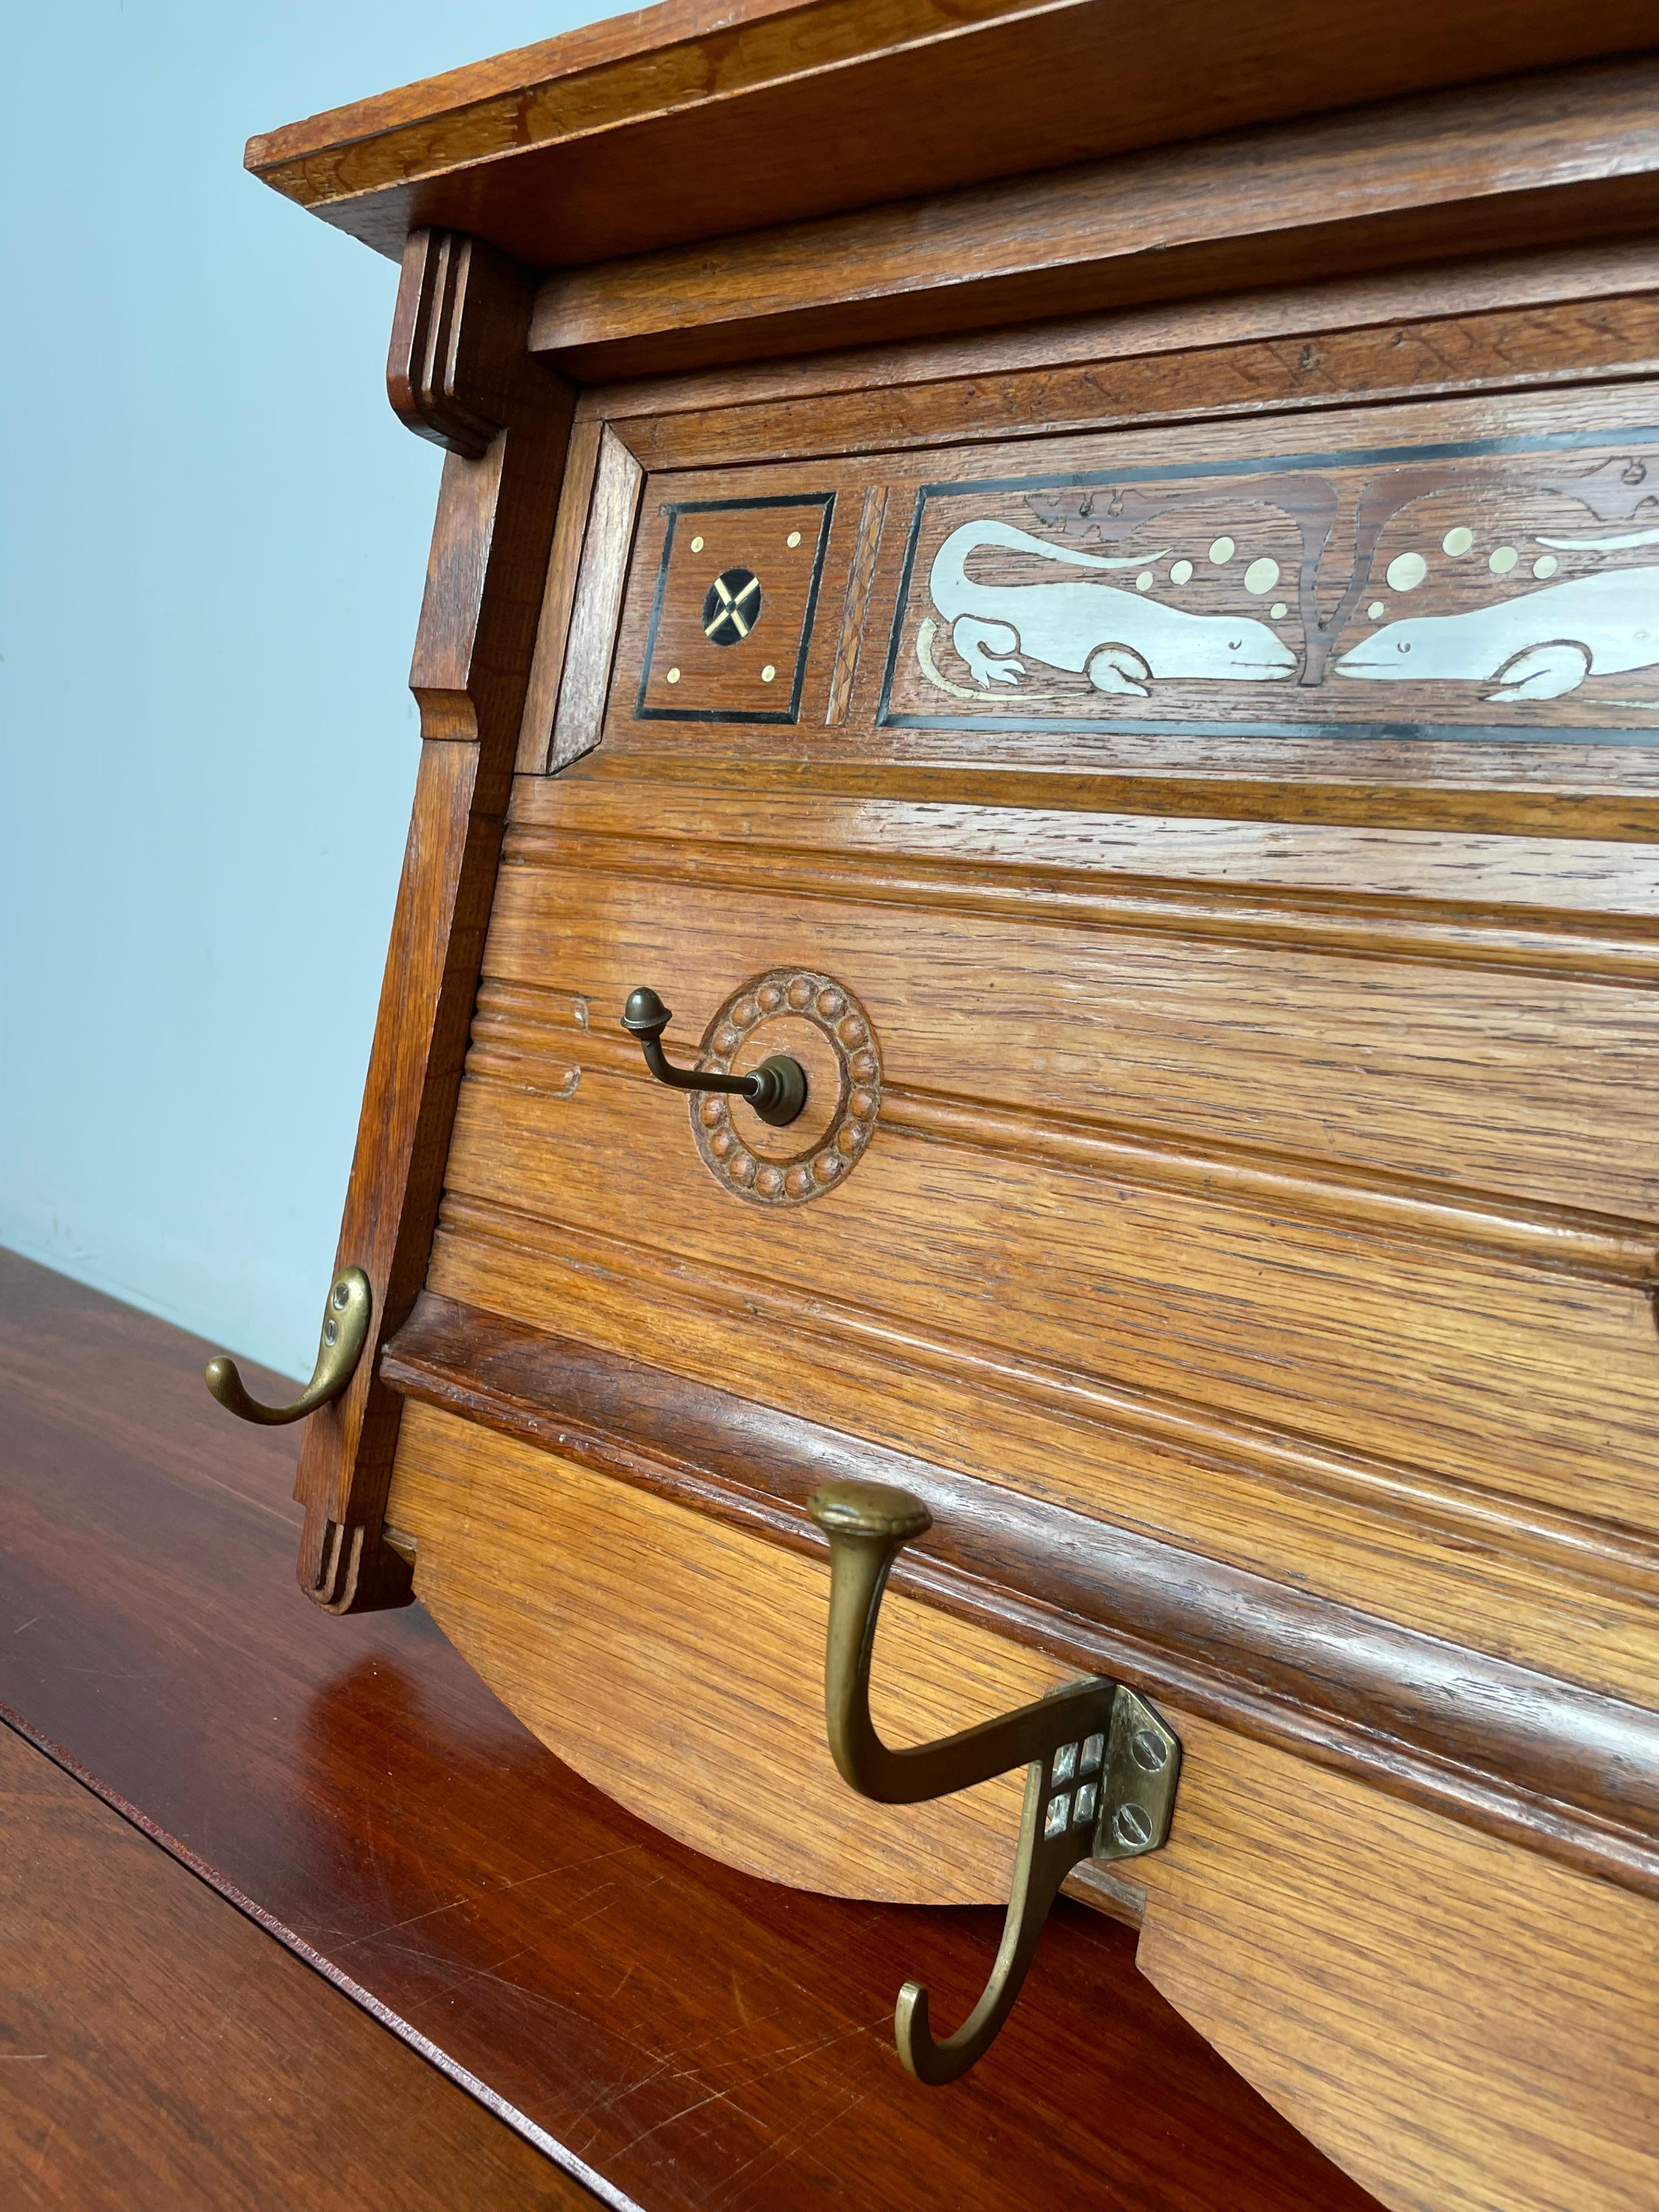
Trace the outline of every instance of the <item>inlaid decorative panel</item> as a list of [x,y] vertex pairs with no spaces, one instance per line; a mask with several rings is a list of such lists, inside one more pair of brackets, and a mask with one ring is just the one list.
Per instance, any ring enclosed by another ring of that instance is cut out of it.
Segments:
[[811,495],[690,502],[669,506],[635,712],[643,719],[792,723],[799,718],[801,690],[835,502],[833,492]]
[[1131,730],[1516,739],[1644,744],[1659,729],[1659,431],[1646,429],[1367,448],[922,486],[915,495],[878,719],[897,726]]

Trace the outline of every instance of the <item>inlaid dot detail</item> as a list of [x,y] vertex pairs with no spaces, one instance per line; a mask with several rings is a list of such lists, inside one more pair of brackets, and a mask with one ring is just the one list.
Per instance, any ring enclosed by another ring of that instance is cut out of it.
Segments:
[[801,542],[801,532],[797,529],[788,533],[786,541],[787,545],[791,549],[798,548]]
[[1411,550],[1396,556],[1389,563],[1385,575],[1391,589],[1404,592],[1413,591],[1421,585],[1427,574],[1427,562],[1420,552]]

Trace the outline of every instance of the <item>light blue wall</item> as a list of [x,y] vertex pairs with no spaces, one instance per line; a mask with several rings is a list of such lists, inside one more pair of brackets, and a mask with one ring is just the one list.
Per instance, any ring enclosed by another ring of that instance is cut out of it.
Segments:
[[60,0],[8,14],[0,89],[3,335],[0,372],[0,1242],[288,1373],[308,1372],[338,1224],[413,782],[418,730],[405,685],[441,453],[397,425],[383,389],[396,269],[244,175],[240,154],[250,133],[602,16],[608,8],[547,0]]

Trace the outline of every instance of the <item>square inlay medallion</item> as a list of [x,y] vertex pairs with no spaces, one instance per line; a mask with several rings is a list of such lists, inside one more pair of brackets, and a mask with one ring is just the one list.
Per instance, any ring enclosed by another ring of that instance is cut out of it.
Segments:
[[684,503],[666,507],[667,522],[636,709],[641,718],[790,723],[799,719],[801,690],[835,500],[833,492],[813,495]]

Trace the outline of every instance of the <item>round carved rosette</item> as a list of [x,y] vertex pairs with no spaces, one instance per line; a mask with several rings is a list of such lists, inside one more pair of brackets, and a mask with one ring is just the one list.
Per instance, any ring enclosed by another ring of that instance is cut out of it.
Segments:
[[807,1067],[809,1101],[799,1121],[781,1129],[767,1128],[740,1099],[694,1092],[689,1101],[692,1129],[703,1161],[720,1184],[750,1204],[794,1206],[824,1194],[845,1181],[866,1148],[878,1117],[881,1092],[880,1051],[870,1019],[854,994],[831,977],[816,971],[780,967],[752,979],[733,994],[711,1019],[702,1042],[700,1073],[746,1073],[774,1052],[790,1054]]

